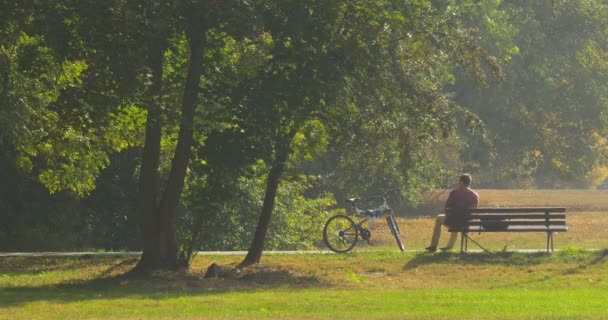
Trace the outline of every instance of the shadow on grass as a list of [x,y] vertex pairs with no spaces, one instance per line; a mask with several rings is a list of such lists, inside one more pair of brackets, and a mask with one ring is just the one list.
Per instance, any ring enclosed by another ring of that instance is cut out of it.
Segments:
[[[453,270],[475,278],[474,270],[490,270],[480,277],[487,282],[487,288],[496,289],[530,288],[577,287],[588,288],[598,286],[587,283],[587,279],[599,279],[599,287],[604,287],[601,283],[604,268],[608,266],[608,248],[601,251],[593,251],[577,248],[567,248],[553,254],[539,253],[501,252],[492,254],[486,253],[463,253],[447,252],[434,254],[422,253],[417,254],[402,267],[406,271],[429,265],[429,270]],[[485,268],[492,265],[498,268]]]
[[67,271],[81,269],[85,267],[100,266],[105,266],[116,261],[133,261],[133,259],[125,260],[125,257],[102,257],[90,255],[82,255],[75,257],[37,257],[27,256],[5,257],[0,258],[0,274],[13,276],[26,275],[34,275],[42,272],[63,271]]
[[69,280],[60,284],[35,286],[17,286],[0,288],[0,308],[40,301],[55,303],[67,303],[84,300],[133,298],[154,299],[160,300],[191,296],[214,295],[237,291],[242,292],[254,291],[262,289],[288,288],[292,290],[325,287],[330,286],[313,276],[299,275],[287,270],[257,266],[248,267],[238,272],[234,271],[228,272],[219,278],[203,279],[202,274],[181,272],[157,272],[146,276],[123,270],[134,265],[134,259],[128,259],[114,264],[101,271],[93,280]]
[[607,260],[608,254],[608,249],[604,249],[598,253],[590,260],[584,263],[578,265],[577,267],[568,269],[564,271],[564,275],[569,275],[574,274],[581,273],[591,267],[602,264],[603,263]]
[[509,252],[485,253],[486,252],[476,253],[466,253],[444,252],[432,254],[424,253],[419,253],[403,267],[403,270],[411,270],[423,265],[436,264],[463,265],[493,265],[516,266],[529,266],[547,263],[553,261],[568,261],[579,260],[583,261],[588,260],[590,256],[598,256],[591,261],[595,264],[602,262],[608,250],[603,251],[600,254],[580,249],[567,249],[553,254],[549,254],[541,252],[533,253]]
[[31,274],[36,274],[42,272],[49,272],[59,270],[69,270],[81,268],[86,265],[89,265],[93,263],[101,263],[106,264],[113,258],[94,258],[91,256],[83,255],[83,256],[64,258],[66,257],[27,257],[29,256],[4,257],[0,258],[0,274],[15,276]]

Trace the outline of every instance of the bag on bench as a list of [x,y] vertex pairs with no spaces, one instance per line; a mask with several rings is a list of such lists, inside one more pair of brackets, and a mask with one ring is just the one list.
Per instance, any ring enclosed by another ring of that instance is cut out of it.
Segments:
[[481,226],[484,230],[493,231],[500,231],[507,230],[509,226],[509,225],[506,219],[483,218],[482,218],[480,219],[481,225]]

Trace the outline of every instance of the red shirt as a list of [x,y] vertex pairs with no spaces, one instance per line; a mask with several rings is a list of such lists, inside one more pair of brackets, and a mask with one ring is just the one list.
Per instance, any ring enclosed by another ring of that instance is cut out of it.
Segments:
[[467,187],[462,188],[458,188],[451,191],[447,200],[445,204],[445,210],[446,212],[454,210],[474,208],[478,206],[479,202],[479,195],[474,191]]

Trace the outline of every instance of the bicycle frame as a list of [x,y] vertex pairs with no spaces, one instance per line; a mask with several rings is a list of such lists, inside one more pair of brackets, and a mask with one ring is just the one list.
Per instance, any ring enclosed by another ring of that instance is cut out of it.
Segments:
[[404,247],[400,237],[400,231],[391,208],[387,205],[387,195],[399,189],[393,189],[381,195],[369,198],[368,200],[380,198],[384,201],[378,208],[372,209],[357,209],[356,202],[362,199],[355,198],[345,200],[352,205],[352,209],[351,216],[364,217],[356,222],[351,217],[344,215],[337,215],[332,217],[326,222],[323,233],[324,235],[324,241],[329,248],[335,252],[341,253],[350,251],[356,244],[360,238],[369,242],[371,237],[371,231],[363,226],[367,222],[382,216],[386,217],[389,228],[396,240],[401,251],[404,251]]

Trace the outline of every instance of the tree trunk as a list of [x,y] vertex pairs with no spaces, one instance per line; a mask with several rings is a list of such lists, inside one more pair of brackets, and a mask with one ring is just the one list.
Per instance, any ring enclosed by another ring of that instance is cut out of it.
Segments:
[[161,91],[162,87],[163,51],[164,51],[160,45],[150,51],[149,64],[151,71],[151,83],[148,91],[149,97],[145,139],[138,185],[138,192],[136,201],[136,212],[143,242],[143,251],[142,256],[136,268],[139,269],[149,269],[159,264],[160,260],[159,251],[160,244],[158,236],[158,209],[157,205],[159,188],[159,174],[158,170],[159,164],[161,144],[161,106],[162,102]]
[[149,105],[146,129],[146,138],[144,146],[137,199],[137,209],[138,223],[141,230],[143,242],[143,254],[136,268],[142,271],[156,269],[176,269],[180,267],[176,237],[175,213],[183,188],[186,173],[191,154],[193,138],[194,117],[203,61],[203,50],[205,45],[206,37],[204,31],[190,36],[190,47],[191,51],[187,78],[182,101],[182,109],[178,139],[167,184],[162,196],[159,200],[159,174],[158,170],[160,155],[161,129],[160,119],[161,113],[162,65],[164,51],[161,47],[151,58],[152,80],[150,91],[153,100]]
[[182,100],[182,110],[180,124],[180,130],[178,136],[178,141],[172,162],[171,169],[166,188],[160,203],[159,214],[160,257],[166,264],[170,268],[177,268],[179,265],[177,257],[178,251],[175,232],[175,213],[183,188],[187,169],[191,155],[191,150],[193,142],[194,120],[203,62],[203,52],[206,41],[206,36],[205,32],[190,35],[190,47],[191,51],[187,78],[184,92]]
[[241,266],[246,266],[259,263],[265,246],[265,241],[270,224],[277,192],[280,182],[281,176],[285,168],[285,165],[290,152],[289,143],[291,137],[280,142],[277,147],[275,159],[268,175],[264,201],[257,227],[252,244],[245,259],[241,262]]

